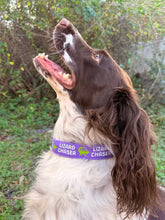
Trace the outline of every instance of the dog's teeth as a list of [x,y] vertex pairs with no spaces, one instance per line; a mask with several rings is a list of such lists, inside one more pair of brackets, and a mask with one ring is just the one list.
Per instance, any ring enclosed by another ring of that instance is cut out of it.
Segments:
[[65,74],[65,72],[63,76],[65,79],[69,79],[70,77],[70,75],[69,74]]
[[45,55],[45,58],[48,58],[48,55]]
[[66,78],[67,78],[67,76],[64,72],[63,77]]
[[45,53],[39,53],[40,58],[44,59],[45,55]]

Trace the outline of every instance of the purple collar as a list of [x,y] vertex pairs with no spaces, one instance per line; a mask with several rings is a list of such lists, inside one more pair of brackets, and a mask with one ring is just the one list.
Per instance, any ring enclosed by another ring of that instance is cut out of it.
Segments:
[[114,157],[112,153],[106,149],[104,145],[95,145],[88,147],[89,146],[79,144],[66,142],[57,140],[53,138],[52,143],[52,151],[57,155],[69,158],[80,159],[97,160],[113,158]]

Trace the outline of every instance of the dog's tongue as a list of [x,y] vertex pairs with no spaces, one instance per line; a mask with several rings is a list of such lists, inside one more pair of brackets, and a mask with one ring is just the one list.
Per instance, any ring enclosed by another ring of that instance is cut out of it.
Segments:
[[60,66],[49,59],[47,58],[49,57],[44,55],[46,54],[40,54],[36,57],[39,62],[44,68],[45,69],[49,71],[51,73],[52,70],[60,73],[66,74],[64,70]]
[[48,60],[48,56],[45,56],[44,52],[43,54],[39,54],[35,59],[37,62],[47,74],[44,76],[48,77],[53,78],[57,81],[63,86],[68,89],[72,89],[74,87],[75,83],[75,76],[73,72],[71,75],[66,73],[63,69],[63,68],[49,59]]

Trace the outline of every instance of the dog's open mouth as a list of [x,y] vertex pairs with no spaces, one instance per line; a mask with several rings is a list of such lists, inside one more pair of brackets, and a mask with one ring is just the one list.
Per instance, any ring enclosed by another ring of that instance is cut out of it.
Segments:
[[75,78],[75,74],[74,74],[71,69],[71,74],[65,72],[62,67],[61,67],[49,59],[48,60],[48,56],[43,53],[41,54],[39,54],[36,58],[35,56],[34,61],[36,68],[40,68],[41,70],[42,75],[46,78],[49,78],[49,80],[56,81],[61,84],[64,88],[69,89],[70,89],[74,88],[76,79]]

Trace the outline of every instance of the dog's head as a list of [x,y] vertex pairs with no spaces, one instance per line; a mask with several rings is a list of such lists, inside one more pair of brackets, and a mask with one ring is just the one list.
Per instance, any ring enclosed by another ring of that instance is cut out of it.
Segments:
[[77,105],[79,109],[89,122],[89,127],[95,128],[103,135],[109,138],[112,143],[112,148],[116,158],[116,162],[112,172],[113,183],[117,194],[118,212],[126,212],[127,215],[134,214],[142,214],[144,210],[150,210],[156,200],[156,189],[155,170],[151,156],[150,147],[154,140],[147,114],[142,110],[138,104],[135,92],[129,77],[117,64],[105,50],[100,50],[92,49],[83,39],[75,27],[66,19],[62,19],[60,23],[56,26],[53,36],[55,45],[65,63],[66,63],[70,70],[70,74],[68,74],[59,66],[50,60],[42,54],[34,58],[34,63],[37,69],[45,78],[55,90],[58,94],[63,93],[67,93],[68,97]]
[[71,98],[81,109],[83,113],[87,109],[94,109],[102,106],[106,103],[107,99],[107,95],[109,95],[115,87],[119,87],[123,85],[128,88],[130,85],[130,81],[128,75],[125,74],[115,62],[109,54],[104,50],[92,49],[83,39],[76,28],[68,21],[64,18],[56,27],[54,34],[54,40],[56,47],[58,51],[63,51],[61,54],[65,62],[69,67],[71,69],[73,82],[70,92]]
[[59,84],[68,91],[72,100],[80,107],[83,113],[87,109],[91,109],[100,107],[104,105],[107,100],[107,96],[113,92],[113,89],[124,85],[127,88],[131,87],[131,82],[127,74],[121,69],[107,52],[103,50],[92,49],[83,39],[76,28],[66,19],[62,19],[60,23],[56,27],[53,36],[55,45],[65,63],[66,63],[70,70],[70,74],[66,73],[63,69],[51,61],[46,57],[44,55],[40,55],[34,59],[35,66],[38,70],[46,79],[56,91],[58,93],[57,83]]

